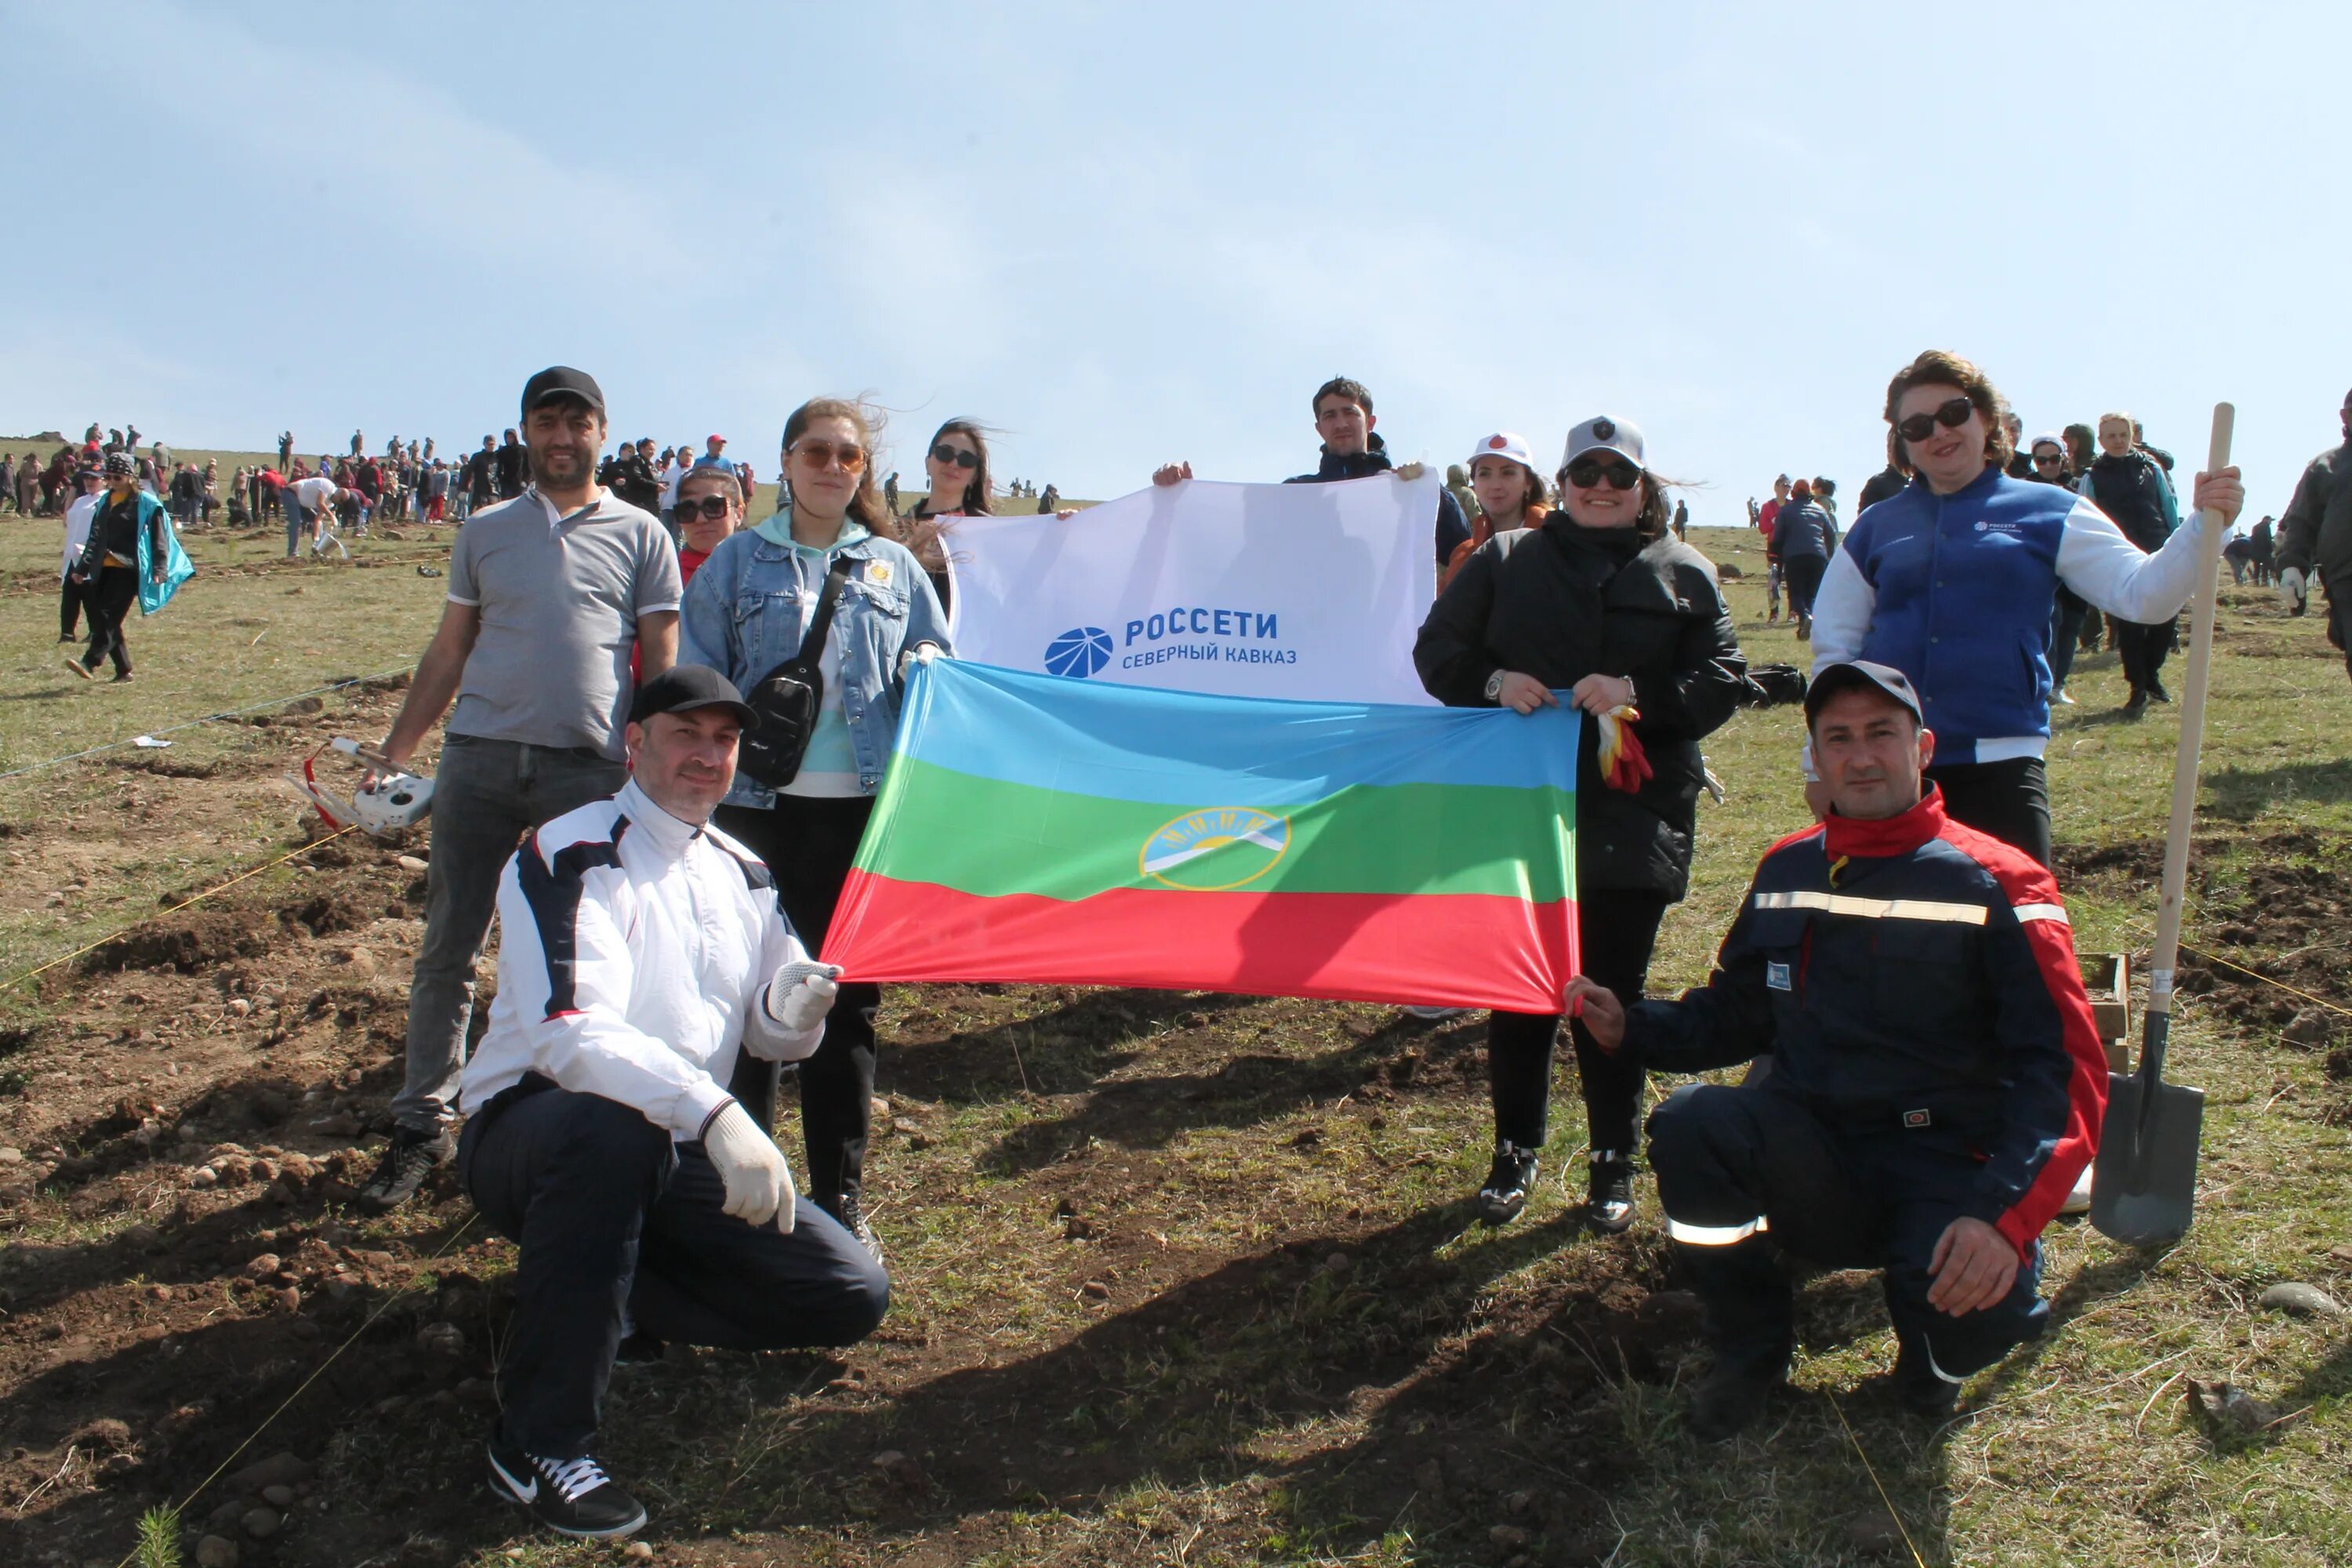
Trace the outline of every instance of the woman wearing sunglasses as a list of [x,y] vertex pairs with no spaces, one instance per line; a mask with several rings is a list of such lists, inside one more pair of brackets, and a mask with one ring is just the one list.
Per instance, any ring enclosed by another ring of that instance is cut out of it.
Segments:
[[951,583],[947,562],[949,519],[993,513],[993,489],[983,428],[971,419],[957,417],[941,424],[930,441],[925,461],[929,490],[914,507],[905,527],[905,541],[921,563],[942,605],[951,607]]
[[1536,468],[1524,438],[1510,432],[1497,432],[1476,443],[1467,465],[1467,487],[1476,503],[1469,538],[1456,546],[1441,573],[1438,589],[1442,592],[1478,546],[1497,532],[1539,526],[1550,511],[1545,482]]
[[[1913,482],[1860,516],[1832,561],[1817,599],[1813,626],[1814,668],[1860,658],[1902,669],[1918,692],[1936,750],[1926,776],[1939,786],[1948,816],[2051,864],[2052,836],[2044,762],[2053,679],[2048,653],[2059,586],[2126,622],[2161,623],[2177,614],[2193,592],[2202,523],[2191,521],[2152,555],[2136,547],[2094,503],[2061,487],[2010,478],[2000,397],[1980,368],[1948,351],[1927,351],[1892,378],[1883,408]],[[2195,505],[2218,510],[2225,531],[2242,508],[2243,490],[2235,467],[2196,479]],[[1815,782],[1806,791],[1817,816],[1826,809],[1826,790]]]
[[[1511,708],[1523,715],[1564,700],[1592,717],[1617,712],[1638,738],[1652,774],[1624,789],[1606,784],[1600,766],[1598,724],[1580,724],[1577,766],[1576,867],[1581,973],[1624,996],[1641,994],[1663,913],[1686,894],[1696,826],[1696,802],[1706,774],[1698,742],[1736,711],[1747,669],[1710,562],[1670,534],[1666,482],[1644,467],[1643,437],[1628,423],[1591,418],[1570,431],[1559,477],[1561,504],[1537,527],[1496,533],[1471,553],[1433,607],[1416,640],[1415,662],[1427,690],[1448,706]],[[1474,1201],[1482,1219],[1505,1224],[1525,1207],[1546,1139],[1550,1067],[1560,1016],[1494,1013],[1488,1029],[1496,1143],[1492,1169]],[[1588,1120],[1588,1223],[1609,1234],[1625,1230],[1633,1215],[1633,1159],[1643,1073],[1638,1062],[1601,1051],[1580,1020],[1570,1023]]]
[[[877,418],[855,401],[820,398],[801,405],[783,427],[781,510],[751,530],[719,541],[687,588],[681,613],[679,662],[716,668],[745,692],[798,654],[830,576],[838,578],[835,608],[817,662],[823,677],[822,704],[796,775],[778,788],[763,787],[740,772],[715,822],[769,867],[785,913],[810,951],[820,952],[896,738],[905,657],[926,647],[948,652],[944,616],[918,559],[901,544],[870,466]],[[870,1128],[878,986],[845,983],[817,1052],[799,1066],[808,1196],[880,1253],[862,1209],[864,1158]],[[734,1084],[738,1100],[772,1127],[774,1071],[751,1061]],[[709,481],[707,468],[680,482],[678,510]]]

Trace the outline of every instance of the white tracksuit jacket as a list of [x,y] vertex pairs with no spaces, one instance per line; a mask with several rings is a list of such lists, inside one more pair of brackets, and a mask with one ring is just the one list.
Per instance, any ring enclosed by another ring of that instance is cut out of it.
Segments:
[[532,1070],[568,1089],[628,1104],[682,1141],[693,1141],[723,1105],[740,1047],[766,1060],[801,1060],[817,1048],[824,1028],[791,1032],[769,1016],[768,981],[781,964],[808,957],[780,909],[770,874],[756,856],[712,827],[684,823],[656,805],[632,781],[614,795],[560,816],[526,839],[501,875],[496,900],[501,929],[497,990],[488,1029],[462,1075],[461,1102],[473,1112]]

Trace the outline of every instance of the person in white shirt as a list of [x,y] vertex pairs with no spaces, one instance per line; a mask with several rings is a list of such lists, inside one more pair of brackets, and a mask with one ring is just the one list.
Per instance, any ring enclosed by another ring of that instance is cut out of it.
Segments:
[[343,491],[322,472],[300,476],[285,486],[280,495],[286,521],[286,557],[291,560],[298,555],[303,530],[310,529],[312,553],[322,553],[330,538],[347,560],[349,556],[332,526],[333,510]]
[[79,470],[77,477],[80,493],[69,503],[64,515],[65,535],[61,569],[60,643],[72,643],[79,640],[79,624],[85,603],[85,585],[73,581],[72,574],[75,563],[83,553],[92,520],[106,495],[99,470],[85,467]]
[[688,473],[691,472],[690,454],[682,443],[675,451],[670,460],[660,473],[660,519],[676,542],[679,531],[675,514],[679,485]]
[[488,1030],[464,1072],[461,1098],[470,1115],[458,1152],[459,1176],[486,1219],[520,1246],[516,1309],[498,1380],[502,1412],[488,1445],[493,1489],[560,1532],[592,1539],[630,1534],[646,1515],[593,1458],[603,1394],[625,1337],[633,1361],[670,1341],[751,1351],[852,1344],[874,1331],[887,1307],[888,1280],[880,1265],[842,1224],[798,1196],[782,1152],[726,1088],[741,1051],[768,1061],[803,1060],[817,1048],[840,971],[811,961],[782,913],[767,868],[708,821],[733,782],[739,735],[757,721],[732,684],[707,667],[677,667],[639,688],[625,733],[632,779],[618,794],[556,818],[528,837],[500,876],[499,986]]

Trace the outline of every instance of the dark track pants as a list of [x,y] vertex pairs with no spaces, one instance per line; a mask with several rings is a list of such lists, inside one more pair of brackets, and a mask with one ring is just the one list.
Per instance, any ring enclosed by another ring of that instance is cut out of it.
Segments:
[[[863,1165],[868,1143],[877,1061],[875,1022],[881,996],[878,984],[845,983],[827,1017],[824,1038],[816,1051],[798,1065],[808,1196],[831,1206],[845,1193],[862,1192]],[[716,814],[717,826],[752,850],[772,871],[785,916],[812,956],[819,954],[873,805],[871,797],[825,798],[780,795],[772,809],[721,806]],[[772,1129],[778,1069],[746,1056],[730,1089],[763,1126]]]
[[133,671],[123,631],[124,621],[138,600],[138,574],[134,568],[106,564],[85,588],[84,602],[89,625],[89,643],[80,661],[93,672],[110,656],[117,676],[128,676]]
[[1898,1376],[1958,1381],[2043,1331],[2048,1308],[2038,1297],[2039,1244],[2006,1298],[1993,1307],[1955,1319],[1927,1305],[1929,1259],[1952,1220],[1980,1212],[1973,1184],[1978,1163],[1961,1140],[1942,1129],[1906,1130],[1893,1115],[1868,1124],[1832,1123],[1768,1084],[1757,1088],[1696,1084],[1676,1090],[1649,1118],[1650,1153],[1670,1235],[1705,1304],[1707,1339],[1720,1363],[1762,1376],[1784,1372],[1793,1343],[1793,1289],[1775,1262],[1776,1248],[1819,1266],[1883,1268],[1885,1300],[1901,1344]]
[[2152,689],[2160,684],[2160,668],[2178,640],[2177,619],[2152,625],[2119,622],[2116,626],[2116,646],[2123,671],[2132,690]]
[[2055,591],[2052,633],[2048,654],[2053,694],[2065,689],[2091,609],[2086,602],[2062,585]]
[[[1528,1148],[1540,1148],[1546,1141],[1552,1055],[1560,1016],[1497,1012],[1489,1017],[1489,1066],[1497,1138]],[[1667,900],[1658,893],[1597,891],[1583,894],[1578,904],[1581,972],[1630,1005],[1640,998]],[[1630,1054],[1601,1052],[1579,1020],[1570,1023],[1588,1121],[1590,1145],[1595,1150],[1612,1149],[1630,1155],[1636,1150],[1635,1126],[1645,1074]]]
[[2053,840],[2045,764],[2042,758],[2025,757],[1990,763],[1936,764],[1925,770],[1925,777],[1941,789],[1949,818],[1983,832],[2029,854],[2044,868],[2052,865]]
[[468,1122],[458,1151],[461,1178],[485,1219],[520,1247],[516,1307],[499,1380],[504,1436],[533,1455],[562,1460],[591,1451],[626,1310],[636,1329],[664,1341],[750,1351],[852,1344],[874,1331],[887,1307],[887,1277],[853,1236],[807,1201],[800,1203],[790,1236],[723,1215],[723,1183],[698,1142],[677,1143],[633,1108],[600,1097],[561,1090],[534,1079],[494,1100]]
[[70,640],[76,637],[85,606],[85,591],[83,585],[76,583],[68,576],[61,584],[60,606],[60,640]]

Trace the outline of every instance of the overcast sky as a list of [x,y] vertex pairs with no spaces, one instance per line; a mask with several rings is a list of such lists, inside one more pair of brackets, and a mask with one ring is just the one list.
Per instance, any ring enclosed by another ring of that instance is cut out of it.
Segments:
[[891,458],[919,486],[920,447],[940,417],[971,413],[1002,430],[998,472],[1108,497],[1176,456],[1217,479],[1276,479],[1313,466],[1309,393],[1333,373],[1363,380],[1396,456],[1445,462],[1498,426],[1553,453],[1574,421],[1602,411],[1642,426],[1659,470],[1693,480],[1696,521],[1734,521],[1778,470],[1833,475],[1851,493],[1881,462],[1885,382],[1921,347],[1950,346],[1984,364],[2034,431],[2125,407],[2195,468],[2214,400],[2235,400],[2252,514],[2281,509],[2305,460],[2339,439],[2335,412],[2351,383],[2342,124],[2352,5],[1288,6],[1269,5],[189,5],[10,0],[0,7],[1,115],[26,192],[0,257],[0,432],[128,421],[181,445],[261,447],[289,424],[305,451],[398,433],[464,447],[507,424],[529,373],[564,361],[600,378],[619,435],[671,442],[719,431],[767,474],[789,409],[810,395],[868,392],[893,411]]

